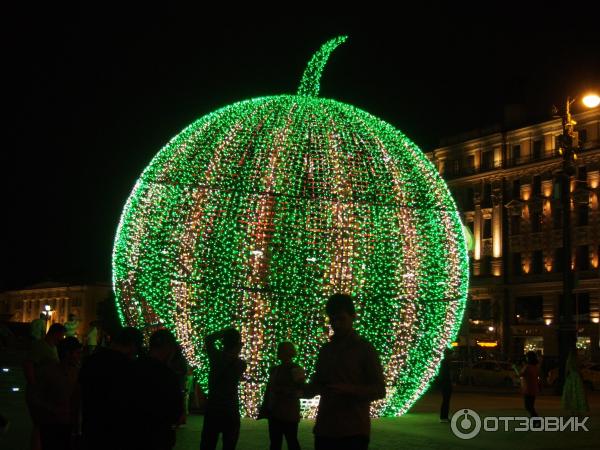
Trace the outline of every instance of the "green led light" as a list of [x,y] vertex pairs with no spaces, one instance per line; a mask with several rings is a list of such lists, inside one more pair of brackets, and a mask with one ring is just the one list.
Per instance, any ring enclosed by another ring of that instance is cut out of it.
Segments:
[[[231,325],[240,330],[245,344],[241,354],[249,364],[240,392],[243,415],[255,416],[270,366],[276,362],[276,343],[289,339],[298,345],[298,362],[312,375],[318,350],[330,333],[324,317],[324,303],[331,293],[343,292],[355,295],[358,313],[357,329],[380,351],[388,387],[386,398],[372,405],[372,415],[400,416],[423,394],[437,370],[443,351],[456,336],[465,304],[468,285],[468,262],[462,226],[449,189],[417,146],[391,125],[351,105],[318,97],[320,75],[330,53],[347,38],[341,37],[327,42],[308,64],[297,95],[280,95],[238,102],[202,117],[177,135],[154,158],[138,180],[126,204],[117,231],[113,257],[113,282],[122,323],[148,329],[163,325],[175,333],[202,384],[206,389],[208,362],[203,350],[204,335]],[[314,414],[314,404],[305,414]]]

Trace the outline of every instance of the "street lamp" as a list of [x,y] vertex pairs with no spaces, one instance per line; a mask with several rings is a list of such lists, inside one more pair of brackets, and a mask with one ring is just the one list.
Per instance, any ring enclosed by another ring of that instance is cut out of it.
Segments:
[[[574,128],[576,121],[572,118],[570,109],[576,98],[567,97],[564,108],[559,111],[555,109],[561,119],[562,125],[562,133],[559,140],[559,151],[562,158],[562,168],[557,178],[560,184],[560,198],[562,209],[562,240],[565,263],[563,269],[563,299],[559,308],[558,338],[559,350],[559,373],[557,389],[561,391],[565,380],[565,367],[569,353],[576,349],[576,329],[573,320],[573,303],[574,269],[571,264],[572,254],[572,244],[570,210],[570,178],[576,171],[575,163],[580,144],[577,133]],[[589,108],[599,106],[600,98],[597,94],[588,94],[582,98],[583,105]]]
[[47,332],[50,325],[50,320],[52,315],[54,311],[50,305],[46,304],[45,306],[44,304],[44,310],[41,312],[45,315],[46,321],[46,332]]
[[582,102],[586,107],[591,108],[597,107],[600,103],[600,96],[596,94],[588,94],[582,98]]

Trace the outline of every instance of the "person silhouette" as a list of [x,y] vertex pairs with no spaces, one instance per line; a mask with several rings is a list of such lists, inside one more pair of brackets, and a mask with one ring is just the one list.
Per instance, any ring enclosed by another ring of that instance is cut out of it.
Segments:
[[[239,400],[238,391],[239,383],[246,368],[246,363],[239,357],[242,347],[241,335],[236,329],[228,328],[209,335],[205,339],[205,347],[209,361],[208,394],[200,445],[200,450],[212,450],[216,448],[219,435],[222,434],[223,444],[223,450],[235,450],[239,436],[240,426]],[[222,350],[218,349],[216,343],[219,339],[222,343]]]
[[262,408],[264,416],[268,419],[268,424],[270,443],[270,450],[281,450],[283,438],[285,436],[288,450],[301,450],[297,436],[300,417],[300,397],[303,390],[306,376],[303,369],[292,361],[296,354],[295,344],[289,342],[282,342],[278,345],[277,356],[281,363],[271,368],[269,379],[265,391],[265,395]]
[[174,448],[176,441],[175,427],[178,423],[183,413],[183,395],[177,375],[169,365],[171,360],[178,350],[178,344],[172,333],[166,329],[159,329],[150,336],[148,354],[137,359],[133,364],[133,379],[135,383],[132,391],[131,418],[133,431],[127,448],[134,450],[168,450]]
[[370,402],[385,397],[386,393],[383,370],[378,354],[373,345],[357,334],[353,327],[356,314],[352,297],[345,294],[334,294],[327,300],[326,311],[333,333],[331,339],[321,347],[317,359],[314,375],[306,390],[307,395],[321,394],[320,401],[313,433],[315,437],[315,450],[363,450],[368,448],[370,436]]
[[79,382],[81,389],[82,436],[86,450],[97,450],[109,448],[124,448],[122,436],[127,436],[130,428],[130,418],[128,413],[131,403],[130,399],[135,385],[133,378],[133,364],[137,354],[141,351],[143,344],[143,334],[134,327],[125,327],[116,334],[109,348],[98,348],[95,352],[84,359],[79,375]]
[[440,408],[440,422],[445,423],[449,423],[449,415],[450,401],[453,389],[450,366],[450,356],[452,352],[451,348],[446,348],[440,366],[438,374],[438,380],[439,386],[442,396],[442,402]]
[[516,366],[513,366],[520,376],[522,385],[521,388],[523,396],[525,408],[531,417],[538,417],[538,414],[535,408],[535,401],[539,391],[539,375],[537,354],[530,350],[526,355],[526,363],[524,366],[517,370]]

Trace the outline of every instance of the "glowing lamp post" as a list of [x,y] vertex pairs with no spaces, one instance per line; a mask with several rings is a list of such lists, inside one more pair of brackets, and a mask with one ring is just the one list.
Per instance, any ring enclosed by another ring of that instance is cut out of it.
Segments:
[[[563,298],[560,306],[558,326],[559,360],[559,374],[557,386],[557,391],[562,391],[565,378],[565,366],[569,353],[576,350],[576,328],[573,319],[573,308],[574,268],[571,262],[572,256],[572,236],[570,211],[571,205],[570,178],[576,171],[577,152],[579,148],[578,132],[573,129],[577,122],[572,118],[570,108],[576,99],[568,97],[565,103],[565,107],[559,113],[562,123],[562,133],[560,137],[560,153],[563,159],[561,171],[558,178],[560,184],[562,215],[562,241],[564,257],[566,262],[563,269]],[[597,107],[600,103],[600,97],[595,94],[588,94],[582,98],[582,104],[589,108]]]

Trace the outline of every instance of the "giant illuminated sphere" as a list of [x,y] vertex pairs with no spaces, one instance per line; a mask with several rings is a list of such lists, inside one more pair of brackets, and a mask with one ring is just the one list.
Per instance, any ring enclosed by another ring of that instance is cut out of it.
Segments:
[[387,385],[387,398],[373,404],[372,415],[402,415],[426,389],[437,370],[443,351],[457,333],[465,304],[468,281],[468,262],[461,222],[447,186],[418,147],[393,126],[353,106],[318,96],[320,75],[332,50],[346,39],[342,36],[326,43],[310,60],[297,94],[258,98],[235,103],[202,117],[178,134],[157,154],[139,178],[125,206],[117,232],[113,258],[113,281],[121,322],[149,330],[161,325],[175,332],[202,385],[206,388],[208,365],[202,342],[207,334],[232,325],[241,331],[244,344],[242,355],[249,365],[240,388],[242,414],[255,416],[270,366],[276,362],[275,350],[278,343],[288,339],[298,346],[297,362],[312,376],[317,352],[330,335],[323,308],[328,296],[337,292],[352,294],[357,301],[357,331],[375,345],[382,359]]

